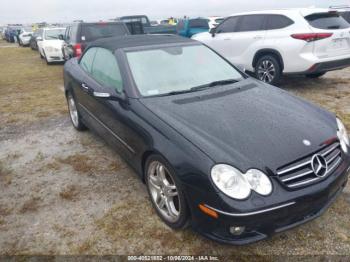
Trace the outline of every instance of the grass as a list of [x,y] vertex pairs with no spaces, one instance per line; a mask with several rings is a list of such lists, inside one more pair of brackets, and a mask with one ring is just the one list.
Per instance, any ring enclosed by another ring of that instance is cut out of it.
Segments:
[[33,51],[29,48],[0,48],[0,66],[1,70],[0,75],[0,126],[4,126],[10,124],[25,123],[29,123],[54,116],[61,115],[66,113],[66,104],[63,92],[58,88],[63,86],[63,69],[62,65],[55,65],[49,66],[40,58],[37,51]]

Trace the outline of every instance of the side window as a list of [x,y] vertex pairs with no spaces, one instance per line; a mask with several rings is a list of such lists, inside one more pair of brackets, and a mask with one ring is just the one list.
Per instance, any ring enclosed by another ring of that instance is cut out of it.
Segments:
[[118,64],[114,54],[110,51],[106,49],[102,48],[98,48],[95,57],[93,65],[92,74],[93,78],[101,84],[107,87],[115,88],[117,92],[121,93],[123,89],[122,80]]
[[[78,25],[72,25],[70,29],[69,36],[70,34],[70,41],[74,43],[77,41],[77,39]],[[80,39],[78,39],[78,43],[79,41],[80,43]]]
[[239,17],[230,17],[221,23],[217,28],[216,32],[219,33],[226,33],[235,32],[238,24]]
[[88,73],[92,73],[92,67],[95,56],[97,49],[98,48],[89,48],[91,49],[87,50],[83,56],[80,61],[80,65],[84,71]]
[[266,29],[267,30],[281,29],[289,26],[293,24],[294,23],[292,20],[285,16],[281,15],[268,15]]
[[237,32],[242,32],[257,31],[264,30],[264,27],[266,19],[266,15],[245,15],[247,16],[242,16],[239,22],[238,29],[237,27]]

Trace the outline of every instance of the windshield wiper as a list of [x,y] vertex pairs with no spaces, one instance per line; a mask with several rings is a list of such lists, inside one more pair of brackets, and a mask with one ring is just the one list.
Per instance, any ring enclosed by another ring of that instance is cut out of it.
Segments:
[[190,88],[191,89],[182,90],[178,91],[174,91],[161,95],[163,96],[174,95],[188,93],[197,91],[208,88],[218,86],[228,85],[230,84],[239,82],[239,80],[235,79],[228,79],[226,80],[222,80],[216,81],[206,84]]
[[216,81],[206,84],[194,87],[193,87],[189,90],[194,91],[195,91],[211,87],[227,85],[239,82],[239,80],[235,79],[228,79],[226,80],[222,80]]

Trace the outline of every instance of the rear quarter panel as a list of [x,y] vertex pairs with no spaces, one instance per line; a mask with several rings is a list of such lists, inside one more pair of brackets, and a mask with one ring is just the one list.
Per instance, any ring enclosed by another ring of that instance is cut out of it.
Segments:
[[313,43],[308,43],[305,41],[292,38],[291,35],[301,33],[308,33],[311,31],[308,24],[299,12],[293,12],[287,16],[295,22],[291,25],[285,28],[273,30],[267,30],[265,41],[263,47],[269,49],[273,49],[277,51],[281,54],[283,60],[284,66],[284,73],[290,73],[306,71],[311,65],[307,61],[306,59],[311,59],[313,55],[312,53],[314,47]]

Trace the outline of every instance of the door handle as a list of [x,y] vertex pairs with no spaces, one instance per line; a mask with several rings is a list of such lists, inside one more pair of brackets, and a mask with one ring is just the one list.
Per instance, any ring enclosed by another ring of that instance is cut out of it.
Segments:
[[87,91],[89,91],[89,87],[84,83],[83,84],[82,82],[81,87]]
[[230,38],[224,38],[223,40],[227,41],[232,39]]
[[262,36],[255,36],[254,39],[262,39],[264,37]]

